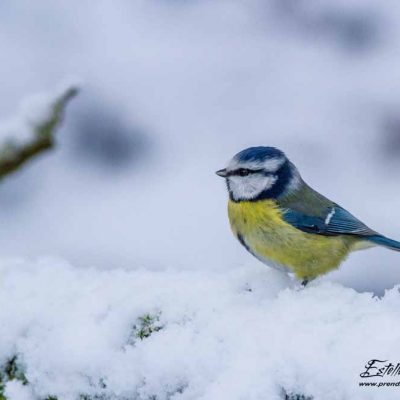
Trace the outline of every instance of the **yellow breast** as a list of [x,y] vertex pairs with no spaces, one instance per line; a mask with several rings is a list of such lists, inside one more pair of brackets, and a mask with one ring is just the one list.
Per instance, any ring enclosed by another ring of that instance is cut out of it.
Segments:
[[296,274],[299,279],[311,279],[338,267],[352,249],[356,241],[349,236],[326,236],[302,232],[283,220],[281,211],[273,200],[266,200],[262,201],[250,202],[245,201],[239,202],[228,201],[228,213],[232,231],[254,255],[267,263],[271,261],[276,264],[284,266]]

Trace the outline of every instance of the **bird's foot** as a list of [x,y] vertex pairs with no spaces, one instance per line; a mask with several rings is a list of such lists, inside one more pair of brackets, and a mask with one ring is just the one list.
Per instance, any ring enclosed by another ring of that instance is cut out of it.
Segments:
[[304,279],[300,281],[298,280],[295,281],[295,290],[298,291],[304,290],[308,284],[311,280],[307,278],[304,278]]
[[306,278],[302,280],[304,281],[301,282],[301,285],[304,289],[309,282],[309,280],[310,279]]

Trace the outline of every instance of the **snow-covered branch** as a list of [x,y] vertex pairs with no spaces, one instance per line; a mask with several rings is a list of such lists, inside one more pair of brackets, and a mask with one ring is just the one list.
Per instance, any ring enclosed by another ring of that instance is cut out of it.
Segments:
[[27,161],[52,148],[55,140],[55,133],[62,119],[67,104],[78,92],[77,86],[70,86],[55,95],[38,95],[30,98],[25,101],[18,116],[2,124],[0,128],[0,179],[17,170]]

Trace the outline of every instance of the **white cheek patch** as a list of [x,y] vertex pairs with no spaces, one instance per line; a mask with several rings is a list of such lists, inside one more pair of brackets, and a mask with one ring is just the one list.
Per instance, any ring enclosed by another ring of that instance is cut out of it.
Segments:
[[264,191],[269,189],[273,187],[277,180],[277,176],[266,175],[260,174],[252,174],[244,177],[238,176],[232,176],[228,178],[229,189],[234,200],[250,200],[255,198]]

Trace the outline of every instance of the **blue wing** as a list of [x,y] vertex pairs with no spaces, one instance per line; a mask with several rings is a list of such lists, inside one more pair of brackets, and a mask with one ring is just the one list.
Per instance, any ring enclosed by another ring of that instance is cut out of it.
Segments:
[[288,208],[284,210],[283,215],[284,220],[297,228],[305,232],[329,236],[338,235],[343,235],[370,236],[377,235],[377,233],[371,229],[343,208],[334,204],[332,206],[327,208],[321,216],[314,216],[306,215],[296,210]]

